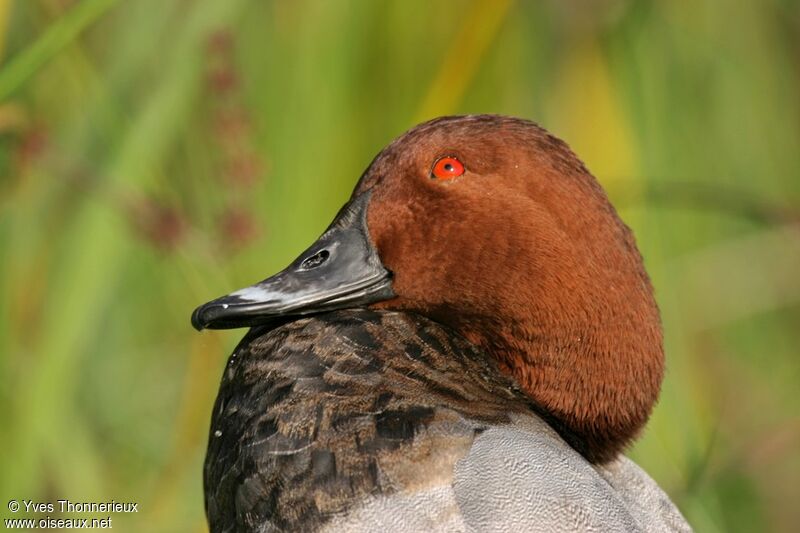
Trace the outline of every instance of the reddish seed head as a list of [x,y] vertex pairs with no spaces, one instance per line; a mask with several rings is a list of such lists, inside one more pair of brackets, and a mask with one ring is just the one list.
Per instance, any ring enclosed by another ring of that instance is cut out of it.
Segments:
[[226,246],[235,249],[239,249],[245,246],[258,236],[258,227],[254,218],[250,213],[239,209],[228,209],[223,213],[221,226],[222,230],[223,242]]
[[131,215],[134,225],[141,235],[151,244],[163,251],[170,251],[176,249],[185,236],[187,228],[186,220],[178,209],[148,198],[144,198],[132,204]]

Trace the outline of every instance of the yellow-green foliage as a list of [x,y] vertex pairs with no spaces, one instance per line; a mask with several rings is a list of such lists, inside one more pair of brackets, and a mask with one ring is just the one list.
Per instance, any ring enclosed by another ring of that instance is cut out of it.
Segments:
[[638,239],[656,287],[666,330],[668,371],[660,403],[632,455],[666,488],[699,531],[793,531],[800,519],[800,175],[800,7],[792,0],[405,1],[236,0],[0,0],[0,517],[8,518],[8,499],[137,500],[137,515],[114,515],[117,531],[203,531],[201,472],[210,410],[224,359],[242,332],[193,332],[188,315],[198,303],[265,277],[283,266],[324,229],[373,155],[389,140],[420,120],[448,113],[496,112],[532,118],[569,142],[603,183]]

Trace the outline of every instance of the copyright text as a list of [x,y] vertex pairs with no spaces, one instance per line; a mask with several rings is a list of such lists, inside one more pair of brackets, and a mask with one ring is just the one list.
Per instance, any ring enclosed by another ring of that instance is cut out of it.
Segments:
[[[46,516],[4,518],[5,529],[112,529],[114,519],[111,515],[117,513],[138,513],[138,502],[120,502],[115,500],[105,501],[73,501],[66,499],[51,501],[19,500],[13,499],[8,501],[7,508],[11,513],[21,513]],[[51,513],[66,514],[75,513],[95,515],[88,517],[77,517],[51,516]]]

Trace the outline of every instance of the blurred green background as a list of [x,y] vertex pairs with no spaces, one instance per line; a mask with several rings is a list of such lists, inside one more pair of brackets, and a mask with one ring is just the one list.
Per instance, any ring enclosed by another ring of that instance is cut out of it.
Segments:
[[8,519],[7,499],[138,501],[137,515],[112,515],[118,531],[204,531],[201,474],[210,411],[226,356],[243,332],[194,332],[188,322],[195,305],[265,277],[285,265],[323,230],[375,153],[392,138],[423,119],[450,113],[495,112],[531,118],[569,142],[602,182],[624,218],[634,229],[657,290],[666,332],[668,371],[660,403],[632,455],[668,491],[698,531],[797,531],[800,524],[800,110],[800,6],[791,0],[326,1],[204,0],[0,0],[0,498],[0,516]]

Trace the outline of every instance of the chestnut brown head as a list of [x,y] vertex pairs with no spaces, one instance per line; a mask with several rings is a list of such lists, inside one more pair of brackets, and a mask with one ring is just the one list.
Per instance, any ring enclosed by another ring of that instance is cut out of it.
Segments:
[[352,198],[325,234],[287,269],[257,285],[199,307],[192,320],[196,327],[231,327],[258,324],[278,316],[306,314],[332,309],[365,305],[418,312],[456,330],[496,359],[502,370],[514,378],[565,438],[591,461],[602,462],[614,457],[643,427],[656,400],[664,370],[660,321],[651,286],[630,230],[620,220],[600,186],[566,144],[529,121],[491,115],[442,117],[414,128],[390,144],[374,160],[359,180]]

